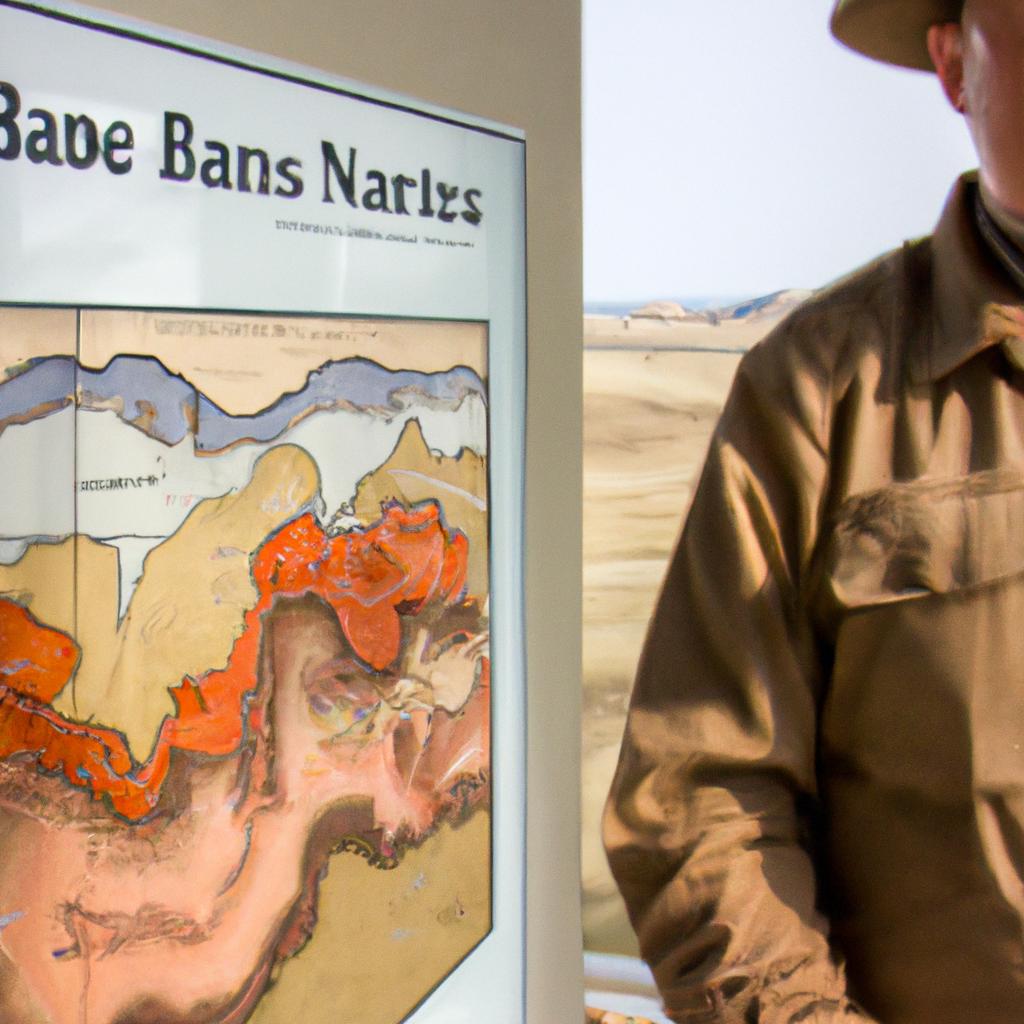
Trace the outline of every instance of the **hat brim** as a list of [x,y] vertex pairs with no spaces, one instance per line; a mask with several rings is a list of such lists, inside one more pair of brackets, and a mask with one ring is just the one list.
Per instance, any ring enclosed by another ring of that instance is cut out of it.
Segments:
[[929,71],[934,70],[927,48],[927,29],[934,24],[958,20],[963,0],[838,0],[831,18],[831,31],[840,42],[852,49],[876,60],[908,68]]

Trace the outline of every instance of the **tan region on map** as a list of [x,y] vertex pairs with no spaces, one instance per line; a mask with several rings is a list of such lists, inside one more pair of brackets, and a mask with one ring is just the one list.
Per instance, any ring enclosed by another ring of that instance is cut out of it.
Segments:
[[361,356],[392,370],[410,370],[429,373],[464,365],[486,378],[486,327],[479,323],[290,317],[249,314],[177,313],[85,309],[82,313],[79,359],[82,365],[101,369],[116,355],[127,353],[154,356],[172,372],[181,375],[225,411],[233,415],[250,415],[265,409],[283,395],[304,388],[309,373],[328,362]]
[[397,1024],[487,933],[491,924],[490,815],[479,810],[466,822],[455,827],[446,823],[419,848],[407,850],[397,868],[386,871],[372,868],[361,858],[346,854],[334,856],[321,889],[316,932],[301,953],[288,962],[250,1020],[251,1024],[334,1024],[352,1020],[365,1024]]
[[388,460],[359,482],[354,504],[356,516],[365,524],[379,519],[382,503],[396,498],[409,506],[434,497],[441,503],[446,524],[463,532],[469,541],[468,593],[482,600],[488,592],[487,471],[486,460],[467,448],[457,457],[440,456],[429,451],[417,420],[409,420]]
[[[167,687],[178,685],[186,674],[194,677],[226,665],[235,640],[242,632],[245,612],[255,605],[258,596],[250,574],[249,556],[267,536],[315,498],[319,490],[318,470],[310,456],[297,446],[282,445],[268,451],[255,465],[250,482],[239,492],[201,502],[173,535],[153,549],[145,559],[144,570],[122,623],[118,624],[118,551],[80,536],[75,559],[73,542],[32,545],[15,565],[0,567],[0,594],[31,596],[25,603],[40,621],[73,634],[83,652],[74,679],[54,701],[55,710],[69,717],[121,730],[137,762],[147,760],[163,717],[176,711]],[[77,599],[71,583],[77,574]]]
[[[58,543],[40,543],[29,545],[20,559],[11,565],[0,564],[0,597],[11,599],[27,608],[38,621],[73,636],[80,645],[110,642],[112,624],[116,627],[117,609],[118,555],[116,549],[84,537],[70,537]],[[75,569],[88,583],[89,599],[84,603],[76,630],[75,585]]]
[[28,308],[0,306],[0,382],[17,372],[25,361],[34,358],[58,355],[74,355],[76,351],[76,310],[63,308]]

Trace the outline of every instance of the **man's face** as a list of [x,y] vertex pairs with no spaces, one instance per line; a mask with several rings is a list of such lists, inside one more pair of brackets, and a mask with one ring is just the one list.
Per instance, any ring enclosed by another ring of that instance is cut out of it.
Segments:
[[966,117],[979,155],[982,178],[993,198],[1009,211],[1024,217],[1024,5],[1017,0],[966,0],[960,24],[935,25],[929,33],[929,47],[948,98]]

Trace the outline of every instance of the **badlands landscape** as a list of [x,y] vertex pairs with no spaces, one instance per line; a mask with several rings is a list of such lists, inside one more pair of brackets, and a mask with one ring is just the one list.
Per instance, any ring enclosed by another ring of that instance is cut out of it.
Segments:
[[626,315],[584,316],[584,566],[583,871],[585,947],[603,952],[636,954],[636,944],[604,857],[599,832],[601,810],[615,767],[635,668],[653,603],[700,470],[707,445],[741,356],[810,293],[793,289],[719,309],[695,311],[673,302],[653,302]]

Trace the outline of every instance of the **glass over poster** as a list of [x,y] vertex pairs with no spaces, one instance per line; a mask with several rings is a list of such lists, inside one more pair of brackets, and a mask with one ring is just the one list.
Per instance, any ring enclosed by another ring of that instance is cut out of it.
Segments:
[[524,401],[524,149],[522,133],[272,60],[66,6],[54,9],[0,1],[0,1020],[34,1024],[194,1024],[522,1020],[523,697],[520,521]]

